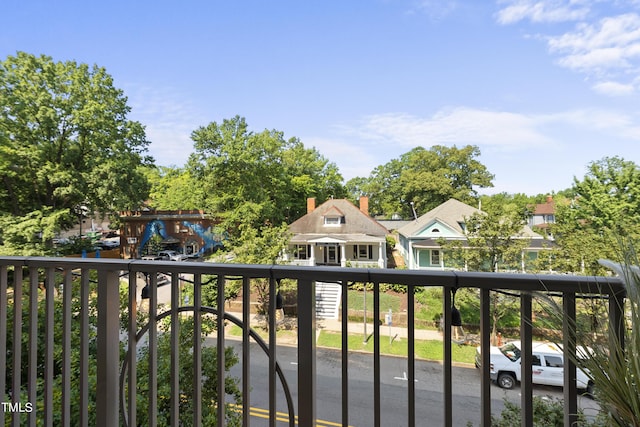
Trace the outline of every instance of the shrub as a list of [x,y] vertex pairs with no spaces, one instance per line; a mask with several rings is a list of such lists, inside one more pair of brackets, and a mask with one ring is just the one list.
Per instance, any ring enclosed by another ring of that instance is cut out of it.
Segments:
[[[543,427],[563,427],[564,423],[564,405],[562,400],[556,399],[549,397],[534,396],[532,401],[533,407],[533,425]],[[521,410],[520,406],[505,399],[504,402],[505,407],[499,417],[492,416],[492,426],[497,427],[511,427],[521,425]],[[578,425],[583,426],[599,426],[603,425],[599,419],[588,421],[581,411],[578,415]]]

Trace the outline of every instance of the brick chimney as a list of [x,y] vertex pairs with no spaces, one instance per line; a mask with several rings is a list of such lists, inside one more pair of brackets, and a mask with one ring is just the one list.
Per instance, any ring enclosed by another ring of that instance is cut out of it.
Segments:
[[362,212],[367,215],[369,215],[369,198],[366,196],[360,196],[359,201],[359,207],[361,211]]
[[308,198],[307,199],[307,213],[310,213],[314,211],[316,207],[316,198],[312,197]]

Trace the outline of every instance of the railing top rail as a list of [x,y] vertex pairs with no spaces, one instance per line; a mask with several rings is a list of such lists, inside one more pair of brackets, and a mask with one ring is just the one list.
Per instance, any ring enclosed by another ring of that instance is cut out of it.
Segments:
[[611,276],[584,276],[541,274],[497,273],[429,270],[403,270],[372,268],[354,268],[313,266],[225,264],[202,262],[189,262],[79,258],[28,257],[0,256],[0,265],[22,265],[32,267],[86,268],[100,270],[118,270],[136,272],[154,272],[223,275],[255,278],[296,279],[324,281],[372,282],[421,286],[440,286],[461,288],[498,289],[519,291],[570,292],[589,294],[608,294],[625,295],[624,286],[620,278]]

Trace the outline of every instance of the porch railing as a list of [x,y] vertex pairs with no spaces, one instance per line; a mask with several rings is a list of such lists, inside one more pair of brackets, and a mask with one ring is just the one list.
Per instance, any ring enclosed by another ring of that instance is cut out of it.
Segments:
[[[489,370],[490,290],[509,290],[519,295],[523,352],[521,395],[523,425],[532,425],[531,341],[533,292],[550,292],[562,296],[565,319],[563,334],[565,351],[570,351],[576,316],[576,299],[583,294],[600,295],[608,300],[610,332],[621,338],[624,332],[623,307],[625,292],[618,278],[350,268],[216,264],[196,262],[167,262],[131,260],[0,257],[0,370],[8,373],[0,378],[0,389],[5,391],[0,423],[36,425],[37,419],[47,426],[91,425],[94,421],[99,426],[137,425],[144,417],[153,426],[158,425],[158,406],[170,406],[170,425],[178,425],[185,391],[180,388],[180,351],[179,318],[185,312],[213,315],[216,327],[214,346],[221,350],[229,343],[224,326],[232,317],[226,312],[225,291],[238,282],[242,301],[242,319],[250,319],[250,295],[257,279],[267,284],[268,312],[275,315],[278,287],[283,279],[294,281],[297,292],[297,383],[293,392],[298,401],[287,401],[288,425],[315,426],[319,396],[316,389],[316,346],[315,281],[342,283],[341,425],[350,426],[350,388],[347,291],[354,282],[373,285],[373,319],[381,319],[380,292],[382,284],[399,284],[407,287],[407,378],[406,413],[409,427],[422,424],[416,420],[416,379],[414,290],[422,286],[443,288],[443,417],[445,426],[453,425],[451,290],[465,288],[479,289],[480,307],[481,380],[480,384],[481,418],[474,421],[488,427],[491,422],[491,396]],[[277,404],[293,394],[282,384],[276,339],[276,315],[268,317],[268,338],[263,342],[246,321],[242,324],[241,394],[242,404],[236,407],[241,412],[243,426],[251,426],[252,387],[249,370],[252,361],[249,345],[259,340],[268,358],[268,425],[278,425]],[[170,396],[158,396],[158,384],[159,324],[170,320]],[[192,401],[192,426],[208,425],[201,419],[207,405],[214,408],[218,426],[225,426],[226,403],[205,401],[201,381],[194,381],[187,400]],[[381,394],[380,322],[373,322],[373,426],[380,426],[383,401]],[[577,418],[576,367],[565,357],[564,385],[565,425],[571,425]],[[195,379],[210,377],[203,369],[203,345],[195,338],[188,353]],[[148,277],[148,323],[142,329],[138,320],[141,277]],[[120,351],[139,347],[144,339],[148,349],[147,384],[136,384],[140,351]],[[225,351],[216,352],[216,395],[225,401]],[[170,307],[158,308],[158,272],[170,275]],[[194,336],[200,337],[203,330],[202,315],[192,315]],[[143,389],[147,405],[143,418],[137,406],[141,395],[130,391]],[[188,302],[180,290],[187,276],[193,293]],[[207,305],[203,299],[205,289],[215,288],[215,300]]]

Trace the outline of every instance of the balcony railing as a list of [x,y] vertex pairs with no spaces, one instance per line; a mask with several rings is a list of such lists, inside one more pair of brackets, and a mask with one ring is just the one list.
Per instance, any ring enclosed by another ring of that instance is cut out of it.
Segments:
[[[280,423],[277,409],[285,402],[288,425],[315,426],[318,404],[325,396],[318,395],[316,384],[316,340],[315,281],[342,283],[342,335],[339,425],[350,426],[350,350],[347,338],[348,288],[354,283],[373,284],[373,318],[381,319],[380,290],[382,284],[398,284],[407,286],[407,378],[406,403],[407,426],[423,425],[416,418],[416,379],[414,290],[422,286],[443,288],[443,319],[442,412],[445,426],[453,425],[451,290],[463,288],[479,289],[480,306],[481,378],[480,384],[481,416],[475,423],[487,426],[491,423],[491,394],[489,372],[490,290],[508,290],[519,295],[523,352],[521,394],[523,425],[532,425],[531,345],[533,292],[553,293],[562,297],[564,314],[563,337],[565,351],[571,351],[576,314],[576,298],[589,294],[608,298],[609,331],[620,339],[624,332],[623,310],[624,288],[617,278],[405,270],[223,264],[119,260],[4,257],[0,259],[0,370],[8,373],[0,378],[0,388],[5,391],[1,424],[28,425],[89,425],[95,422],[98,426],[139,425],[141,418],[153,426],[166,422],[158,420],[159,406],[169,407],[171,425],[179,425],[183,400],[192,402],[191,426],[211,425],[201,418],[212,407],[217,424],[223,427],[230,400],[225,391],[225,351],[217,351],[215,385],[219,402],[208,401],[203,392],[203,381],[196,380],[188,392],[181,389],[180,357],[188,357],[194,379],[211,379],[211,373],[203,371],[203,344],[194,338],[188,352],[180,352],[179,318],[190,312],[195,338],[203,335],[203,316],[213,317],[216,327],[213,344],[220,350],[229,344],[224,322],[233,321],[242,327],[242,357],[239,363],[241,405],[234,406],[241,414],[243,427],[252,425],[250,409],[257,392],[252,392],[249,369],[252,364],[251,342],[259,341],[268,359],[268,372],[259,373],[268,379],[267,416],[270,427]],[[250,319],[250,295],[257,279],[268,285],[269,313],[276,313],[277,289],[283,278],[293,281],[297,290],[297,379],[287,384],[278,361],[275,315],[268,316],[268,337],[264,342],[249,326],[226,312],[225,290],[239,283],[243,302],[242,319]],[[384,407],[381,384],[380,322],[373,322],[373,342],[373,426],[380,426]],[[159,396],[159,358],[160,323],[170,320],[169,396]],[[565,425],[572,425],[577,413],[575,366],[565,357],[564,383]],[[140,279],[148,278],[148,322],[140,326],[139,317]],[[170,306],[158,307],[159,290],[170,292]],[[209,287],[216,290],[215,303],[204,304],[202,296]],[[140,367],[140,346],[148,348],[148,365]],[[158,288],[158,272],[169,276],[172,283]],[[145,369],[147,384],[137,384],[140,369]],[[181,290],[185,285],[193,290],[188,302]],[[143,415],[137,407],[144,397],[147,406]]]

